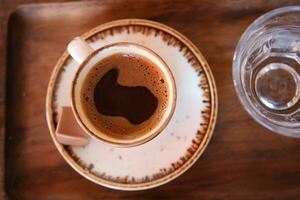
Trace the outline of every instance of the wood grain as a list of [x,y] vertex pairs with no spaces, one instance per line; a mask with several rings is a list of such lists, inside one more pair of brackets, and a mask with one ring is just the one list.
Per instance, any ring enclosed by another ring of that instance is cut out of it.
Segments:
[[[258,16],[276,7],[300,3],[296,1],[186,1],[120,1],[76,2],[23,6],[13,12],[10,18],[7,18],[21,1],[2,2],[1,15],[0,49],[9,51],[0,55],[0,113],[0,151],[4,156],[0,156],[0,188],[4,188],[0,193],[2,199],[34,199],[44,200],[61,199],[116,199],[120,198],[139,199],[169,198],[174,199],[300,199],[300,140],[285,137],[274,134],[257,124],[244,110],[238,100],[233,87],[231,69],[233,51],[243,31]],[[45,120],[45,99],[47,84],[52,70],[57,60],[66,47],[67,42],[72,38],[102,23],[121,18],[144,18],[164,23],[178,30],[192,40],[207,59],[214,74],[218,90],[219,102],[219,115],[214,135],[204,154],[190,170],[174,181],[158,188],[146,191],[134,192],[115,191],[98,186],[84,179],[68,166],[59,154],[51,140]],[[6,27],[8,20],[8,27],[6,40]]]

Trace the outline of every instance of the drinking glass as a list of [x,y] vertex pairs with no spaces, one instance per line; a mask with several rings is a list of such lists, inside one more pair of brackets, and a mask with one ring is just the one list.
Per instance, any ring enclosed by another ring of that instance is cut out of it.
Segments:
[[267,128],[277,133],[289,136],[300,137],[300,42],[300,6],[290,6],[276,9],[265,14],[254,21],[246,30],[243,34],[236,48],[233,59],[233,80],[236,91],[243,106],[255,120]]

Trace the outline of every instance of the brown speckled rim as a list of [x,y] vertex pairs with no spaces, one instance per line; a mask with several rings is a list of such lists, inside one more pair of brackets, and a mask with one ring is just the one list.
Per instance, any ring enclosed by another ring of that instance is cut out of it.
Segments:
[[160,178],[151,181],[139,183],[131,183],[133,184],[115,182],[99,177],[93,174],[87,169],[82,167],[70,154],[66,146],[60,144],[55,137],[55,126],[53,117],[54,115],[52,107],[53,96],[55,88],[55,83],[62,67],[69,56],[66,50],[58,61],[52,73],[48,87],[46,101],[46,117],[51,136],[55,145],[63,157],[73,169],[86,178],[95,183],[110,188],[129,191],[149,189],[162,185],[174,179],[183,173],[192,166],[192,165],[200,156],[203,152],[211,138],[215,125],[217,117],[218,102],[217,101],[217,92],[215,82],[209,66],[206,60],[194,44],[181,34],[175,30],[163,24],[147,20],[135,19],[125,19],[114,21],[98,26],[82,35],[81,38],[86,39],[90,39],[99,32],[117,27],[135,25],[147,27],[159,30],[170,35],[183,44],[193,55],[201,65],[201,72],[205,74],[207,81],[207,89],[209,92],[210,104],[209,113],[202,113],[207,121],[205,125],[205,133],[199,133],[199,138],[201,135],[201,141],[198,145],[193,141],[192,149],[195,143],[196,148],[192,155],[181,165],[173,171]]
[[[71,102],[72,106],[71,106],[77,121],[83,130],[89,134],[90,136],[112,145],[118,147],[131,147],[143,144],[151,140],[161,133],[164,128],[166,127],[174,113],[175,108],[176,104],[176,98],[177,94],[176,89],[176,85],[172,74],[168,65],[161,57],[151,50],[141,45],[130,42],[118,42],[116,43],[110,44],[102,47],[96,50],[87,57],[80,65],[76,73],[72,82],[71,91]],[[120,138],[118,143],[116,142],[102,138],[87,127],[83,122],[76,106],[75,99],[75,86],[80,73],[87,64],[95,55],[108,48],[116,46],[129,46],[133,46],[132,45],[144,50],[153,55],[162,64],[166,71],[168,76],[170,77],[172,87],[173,99],[171,99],[171,109],[164,121],[158,128],[156,131],[151,134],[149,134],[146,138],[142,138],[138,140],[130,141],[124,141],[122,142]]]

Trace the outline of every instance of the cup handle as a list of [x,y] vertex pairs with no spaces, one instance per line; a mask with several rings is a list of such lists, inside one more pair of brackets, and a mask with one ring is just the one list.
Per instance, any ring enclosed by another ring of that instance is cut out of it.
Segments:
[[80,64],[91,54],[94,50],[89,44],[79,37],[76,37],[68,44],[67,49],[69,53],[76,62]]

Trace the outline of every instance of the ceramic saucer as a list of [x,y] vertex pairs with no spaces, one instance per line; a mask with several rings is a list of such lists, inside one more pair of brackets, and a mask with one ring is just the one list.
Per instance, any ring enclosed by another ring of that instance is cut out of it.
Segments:
[[65,52],[60,58],[52,74],[47,93],[46,107],[48,124],[53,141],[64,159],[79,173],[86,178],[98,184],[111,188],[125,190],[139,190],[151,188],[167,183],[185,172],[201,155],[206,147],[212,135],[216,120],[217,110],[217,97],[215,83],[210,69],[206,61],[198,49],[185,37],[173,29],[162,24],[150,21],[132,19],[134,20],[120,20],[101,25],[82,35],[82,36],[92,47],[96,49],[105,45],[120,42],[131,42],[140,44],[155,51],[169,66],[174,76],[177,89],[177,103],[173,117],[162,133],[148,143],[136,147],[126,148],[113,147],[91,138],[89,144],[83,147],[64,146],[57,142],[55,134],[57,119],[62,107],[71,105],[70,94],[65,92],[70,90],[71,82],[78,64]]

